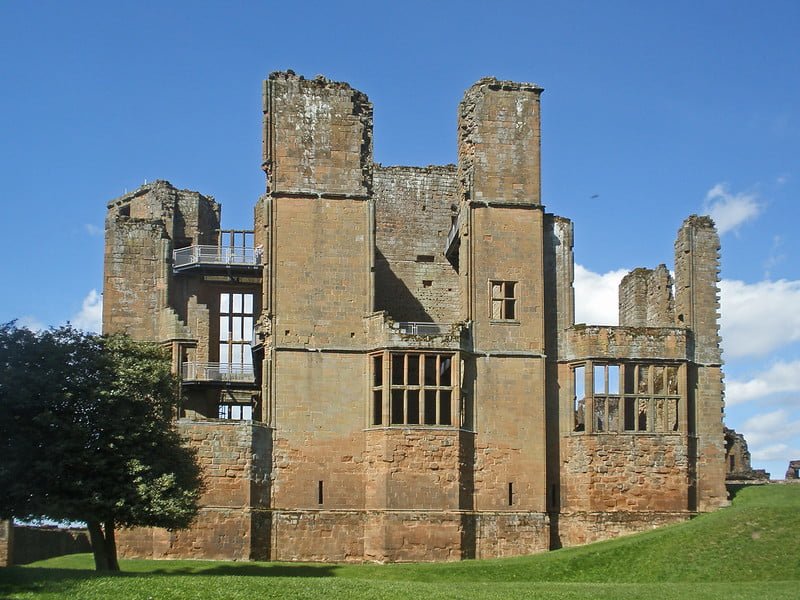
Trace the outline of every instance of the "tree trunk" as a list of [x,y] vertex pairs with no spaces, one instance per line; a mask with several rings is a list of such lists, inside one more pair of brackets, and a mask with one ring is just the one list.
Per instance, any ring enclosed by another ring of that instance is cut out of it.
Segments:
[[109,570],[107,555],[105,547],[105,539],[99,521],[87,520],[87,527],[89,531],[91,544],[95,565],[96,571],[105,571]]
[[99,521],[91,520],[86,521],[89,532],[95,564],[96,571],[118,571],[120,570],[116,554],[116,548],[114,528],[114,519],[108,519],[102,527]]
[[113,519],[109,519],[104,523],[105,541],[105,551],[109,570],[114,571],[120,571],[117,555],[115,537],[115,523]]

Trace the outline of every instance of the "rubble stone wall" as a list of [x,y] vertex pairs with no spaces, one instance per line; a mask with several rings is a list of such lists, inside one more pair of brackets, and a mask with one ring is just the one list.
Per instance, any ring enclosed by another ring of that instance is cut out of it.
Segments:
[[561,506],[567,512],[671,512],[688,511],[689,459],[686,437],[679,434],[586,434],[576,433],[563,439],[563,467],[561,479]]
[[669,512],[649,511],[625,512],[617,511],[565,513],[558,515],[559,545],[565,547],[576,546],[632,534],[687,520],[691,517],[691,513],[684,511]]

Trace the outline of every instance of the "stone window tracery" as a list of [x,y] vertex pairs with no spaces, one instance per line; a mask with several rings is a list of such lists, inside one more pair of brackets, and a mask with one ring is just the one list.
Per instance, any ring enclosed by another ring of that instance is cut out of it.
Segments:
[[454,415],[458,414],[453,405],[455,400],[456,358],[453,353],[413,352],[387,352],[371,356],[371,425],[428,425],[453,426]]
[[587,431],[587,418],[591,417],[591,432],[662,432],[679,431],[678,413],[681,397],[679,390],[679,366],[624,362],[618,363],[589,361],[572,367],[573,383],[573,409],[574,431]]

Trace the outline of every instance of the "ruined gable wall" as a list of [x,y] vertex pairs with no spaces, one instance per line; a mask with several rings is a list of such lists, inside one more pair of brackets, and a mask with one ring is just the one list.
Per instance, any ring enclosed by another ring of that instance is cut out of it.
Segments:
[[126,332],[138,340],[163,340],[165,335],[180,333],[185,338],[184,324],[178,319],[187,317],[181,309],[187,298],[186,290],[173,285],[172,262],[172,249],[193,244],[215,244],[218,236],[220,207],[212,198],[187,190],[178,190],[166,181],[156,181],[109,202],[105,225],[103,328],[105,333]]
[[309,81],[289,71],[272,73],[264,83],[263,108],[264,113],[263,166],[269,178],[269,191],[274,194],[323,194],[365,197],[369,195],[372,164],[372,105],[364,94],[344,83],[330,81],[321,77]]
[[520,83],[484,78],[467,90],[459,107],[459,169],[462,187],[468,191],[470,200],[539,204],[541,200],[540,169],[540,126],[539,97],[544,88],[528,83]]
[[452,323],[460,320],[460,301],[459,276],[444,255],[444,248],[458,204],[457,172],[455,166],[433,167],[385,167],[375,165],[373,183],[375,203],[376,272],[375,277],[375,310],[386,310],[395,321],[412,321]]
[[623,326],[644,327],[672,327],[675,321],[674,308],[674,302],[672,290],[673,284],[672,278],[666,266],[662,264],[655,269],[637,268],[624,277],[619,286],[619,324]]

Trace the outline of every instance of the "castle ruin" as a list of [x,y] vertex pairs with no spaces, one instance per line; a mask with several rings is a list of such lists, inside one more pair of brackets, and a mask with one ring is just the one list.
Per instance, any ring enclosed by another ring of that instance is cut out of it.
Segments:
[[263,85],[263,165],[268,186],[255,205],[253,230],[222,230],[219,205],[210,197],[157,180],[110,202],[106,219],[103,327],[170,346],[183,393],[177,424],[203,464],[206,486],[198,519],[189,530],[134,529],[120,532],[119,549],[126,556],[325,561],[421,561],[512,556],[590,542],[681,520],[726,505],[721,356],[718,322],[719,238],[709,217],[691,216],[678,228],[673,281],[666,267],[633,270],[620,285],[619,327],[574,324],[572,222],[544,211],[540,181],[540,86],[485,78],[469,88],[458,108],[458,165],[388,168],[372,161],[372,103],[349,84],[301,77],[289,72],[272,73]]

